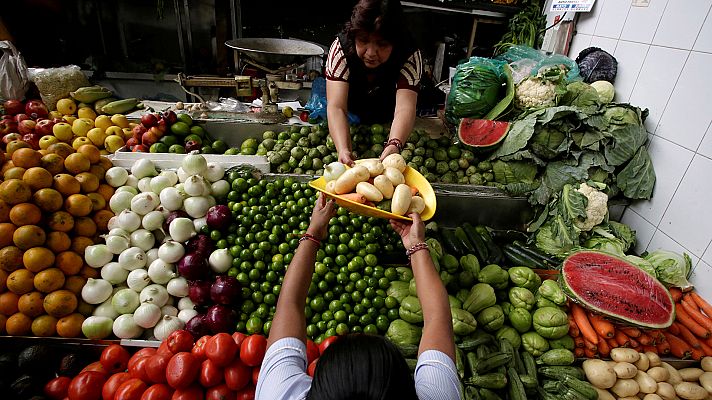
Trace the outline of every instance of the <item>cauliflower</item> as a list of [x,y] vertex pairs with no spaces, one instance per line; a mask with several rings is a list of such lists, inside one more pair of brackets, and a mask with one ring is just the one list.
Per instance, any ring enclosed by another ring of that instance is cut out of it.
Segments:
[[555,105],[556,93],[556,88],[555,84],[548,80],[541,79],[536,77],[531,77],[522,81],[515,89],[515,105],[519,108],[525,109],[530,108],[548,107]]
[[588,201],[586,209],[586,219],[583,221],[576,221],[574,225],[582,231],[590,231],[604,220],[608,211],[607,202],[609,197],[604,193],[585,183],[581,183],[577,191],[587,197]]

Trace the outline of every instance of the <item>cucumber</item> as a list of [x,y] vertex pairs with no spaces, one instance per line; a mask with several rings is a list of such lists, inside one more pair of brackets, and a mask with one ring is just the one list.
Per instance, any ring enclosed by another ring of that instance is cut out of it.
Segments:
[[465,384],[470,385],[481,387],[489,389],[504,389],[507,385],[507,379],[506,375],[499,373],[490,373],[482,375],[476,375],[465,380]]
[[502,398],[495,392],[489,389],[485,388],[480,388],[479,390],[479,394],[482,400],[502,400]]
[[561,261],[546,254],[538,250],[527,245],[520,241],[515,241],[511,244],[518,247],[523,252],[531,257],[541,260],[544,264],[548,264],[551,268],[555,268],[561,264]]
[[575,357],[572,351],[562,348],[555,349],[549,350],[540,356],[537,360],[537,364],[542,364],[552,366],[565,366],[573,364]]
[[467,352],[475,350],[480,344],[492,342],[493,338],[490,334],[480,335],[480,336],[476,338],[465,338],[461,343],[457,344],[457,347],[462,350]]
[[538,368],[538,373],[543,376],[550,379],[563,380],[565,376],[570,376],[574,378],[582,380],[585,379],[585,375],[582,369],[578,367],[570,366],[547,366]]
[[466,235],[477,251],[476,254],[479,260],[484,263],[488,259],[489,255],[487,247],[481,236],[477,232],[473,226],[468,223],[463,224],[463,229]]
[[528,267],[534,269],[542,269],[545,265],[541,264],[537,261],[533,260],[530,258],[520,253],[518,249],[510,244],[507,244],[502,247],[503,254],[506,260],[513,266],[523,266]]
[[476,231],[484,241],[488,251],[489,255],[486,261],[490,264],[501,264],[503,258],[503,254],[501,249],[495,244],[486,227],[481,225],[475,227]]
[[588,383],[573,377],[566,375],[563,380],[563,384],[587,400],[598,400],[598,392],[594,389],[592,385]]
[[512,354],[497,352],[499,353],[494,353],[485,359],[477,363],[476,370],[477,374],[482,374],[488,372],[493,369],[504,365],[509,363],[512,359]]
[[476,254],[476,249],[472,243],[469,240],[462,227],[457,227],[454,231],[455,236],[460,242],[465,250],[466,250],[467,254]]
[[509,400],[527,400],[527,396],[522,382],[518,374],[515,369],[510,367],[507,372],[507,375],[509,383],[508,389],[509,396]]
[[441,229],[442,243],[446,248],[448,252],[455,254],[459,257],[467,253],[463,252],[462,246],[459,241],[455,236],[454,231],[449,229]]

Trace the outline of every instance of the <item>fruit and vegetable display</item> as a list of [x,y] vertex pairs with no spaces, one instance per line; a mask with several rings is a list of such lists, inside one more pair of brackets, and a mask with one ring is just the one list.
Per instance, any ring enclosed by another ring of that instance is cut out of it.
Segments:
[[215,153],[222,154],[226,152],[228,146],[221,140],[213,140],[202,126],[195,123],[189,114],[183,113],[178,114],[169,110],[162,113],[146,113],[141,116],[140,123],[131,128],[131,137],[126,140],[126,147],[133,152],[169,153],[182,154],[195,151],[205,154]]

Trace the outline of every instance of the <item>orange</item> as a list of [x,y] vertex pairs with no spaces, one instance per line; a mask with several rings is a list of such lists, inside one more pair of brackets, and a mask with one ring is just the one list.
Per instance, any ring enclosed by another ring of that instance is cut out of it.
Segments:
[[13,336],[23,336],[27,335],[31,332],[31,328],[32,320],[31,318],[21,313],[16,313],[9,317],[6,322],[6,331],[8,335]]
[[51,187],[53,183],[53,174],[48,171],[47,169],[39,167],[32,167],[24,172],[22,179],[29,185],[32,190],[38,190],[38,189]]
[[49,293],[55,290],[57,290],[63,287],[65,282],[65,276],[63,272],[58,268],[48,268],[36,274],[34,278],[34,285],[37,290],[43,293]]
[[92,210],[96,212],[97,211],[104,209],[106,206],[106,202],[104,198],[98,193],[94,192],[95,193],[88,193],[87,196],[91,199],[92,203]]
[[19,296],[12,292],[7,292],[0,294],[0,313],[6,316],[10,316],[18,312],[19,308],[18,307]]
[[9,220],[9,212],[11,207],[3,200],[0,200],[0,222],[8,222]]
[[81,256],[75,252],[71,251],[64,251],[56,255],[55,266],[61,270],[66,276],[78,274],[84,264],[83,260]]
[[72,216],[68,213],[64,211],[58,211],[49,215],[47,220],[47,224],[52,230],[64,232],[70,232],[74,225],[74,221]]
[[70,291],[76,295],[80,295],[81,291],[87,280],[86,278],[76,275],[66,277],[65,282],[63,288]]
[[100,151],[96,146],[92,145],[82,145],[77,149],[77,153],[84,155],[88,159],[91,164],[94,164],[100,161]]
[[76,174],[83,172],[89,171],[91,164],[89,160],[84,154],[78,153],[74,153],[66,157],[64,163],[65,168],[69,173]]
[[56,190],[52,188],[44,188],[37,191],[33,194],[32,199],[33,203],[40,207],[43,211],[50,212],[58,211],[62,208],[64,200],[61,193]]
[[4,175],[9,169],[14,168],[14,165],[10,159],[0,166],[0,175]]
[[18,307],[19,311],[28,316],[33,318],[38,316],[44,314],[43,302],[44,296],[42,293],[35,291],[24,294],[19,297],[18,303]]
[[91,218],[87,217],[79,217],[75,219],[74,233],[81,236],[86,236],[90,237],[94,236],[97,232],[97,227],[95,223]]
[[69,249],[71,245],[71,241],[70,237],[66,233],[57,231],[52,231],[47,235],[46,246],[55,253],[60,253]]
[[26,168],[36,167],[40,165],[40,160],[42,156],[39,152],[30,148],[21,148],[13,152],[12,156],[12,160],[15,166]]
[[15,224],[4,222],[0,224],[0,248],[2,248],[13,244],[13,234],[16,228]]
[[24,250],[34,247],[42,246],[46,240],[46,235],[44,230],[38,226],[34,225],[24,225],[15,230],[12,237],[14,243],[19,249]]
[[56,331],[59,336],[66,338],[70,338],[79,337],[81,334],[81,328],[84,321],[85,317],[78,313],[74,313],[59,319],[56,325]]
[[108,210],[97,210],[93,217],[93,220],[97,226],[97,227],[101,232],[108,230],[108,222],[114,215],[114,213]]
[[98,188],[97,191],[104,199],[107,203],[109,202],[115,191],[115,189],[109,185],[105,183],[101,183]]
[[6,291],[7,289],[6,283],[8,275],[8,274],[6,271],[2,270],[0,270],[0,293],[2,293]]
[[54,181],[53,188],[60,192],[63,196],[69,196],[75,194],[80,193],[81,189],[81,186],[79,182],[74,176],[67,174],[58,174],[53,177]]
[[56,326],[58,321],[57,318],[47,315],[43,315],[34,319],[31,325],[31,330],[33,335],[39,337],[48,337],[56,335]]
[[43,303],[45,311],[50,315],[59,318],[69,315],[76,309],[78,303],[76,295],[70,291],[63,289],[49,293],[45,298]]
[[27,293],[33,290],[34,286],[34,274],[26,269],[19,269],[14,271],[8,276],[7,283],[8,289],[15,294],[20,295]]
[[97,269],[93,268],[88,265],[83,265],[79,273],[79,275],[83,277],[88,279],[91,278],[99,278],[100,274],[99,269]]
[[91,238],[82,236],[75,236],[72,240],[71,251],[83,256],[85,249],[89,246],[94,244],[94,242]]
[[40,162],[41,166],[53,175],[58,174],[64,171],[64,158],[57,154],[51,153],[42,157]]
[[30,198],[32,193],[30,187],[26,183],[19,179],[10,179],[0,183],[0,199],[11,205],[27,202]]
[[15,246],[6,246],[0,250],[0,269],[5,271],[10,272],[14,271],[22,267],[22,259],[23,251]]
[[64,205],[66,211],[73,216],[80,217],[86,216],[90,214],[92,210],[93,206],[91,199],[87,196],[83,194],[74,194],[66,198]]
[[10,211],[10,219],[12,223],[18,226],[31,225],[36,225],[40,222],[42,215],[40,208],[35,205],[31,203],[22,203],[14,206]]
[[3,177],[5,180],[12,179],[22,179],[24,175],[24,174],[27,170],[25,168],[19,167],[12,167],[8,169],[3,173]]
[[60,156],[64,159],[69,155],[74,153],[74,149],[70,145],[66,143],[56,143],[51,145],[46,149],[51,153],[56,154]]
[[39,272],[52,266],[55,260],[55,256],[52,251],[44,247],[34,247],[27,250],[23,255],[23,263],[26,269],[34,273]]
[[6,333],[6,325],[7,317],[3,315],[0,315],[0,335],[5,335]]
[[95,192],[98,188],[100,183],[99,181],[99,177],[89,172],[83,172],[76,175],[75,178],[79,181],[82,193],[88,193]]

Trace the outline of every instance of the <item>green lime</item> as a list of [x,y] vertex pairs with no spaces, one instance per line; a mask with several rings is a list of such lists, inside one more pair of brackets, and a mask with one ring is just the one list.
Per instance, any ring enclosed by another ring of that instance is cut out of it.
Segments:
[[220,140],[215,140],[212,144],[212,148],[214,153],[219,154],[225,153],[227,149],[227,145],[224,141]]
[[237,155],[240,153],[240,149],[234,147],[230,147],[232,148],[227,149],[224,154],[227,155]]
[[254,334],[259,333],[261,332],[263,328],[263,324],[259,317],[252,317],[247,321],[246,325],[246,329],[249,334]]
[[178,114],[177,117],[178,121],[182,122],[185,124],[189,126],[193,124],[193,121],[189,114]]
[[152,144],[148,150],[152,153],[164,153],[168,152],[169,148],[166,144],[158,142],[153,144]]
[[206,132],[205,129],[198,125],[196,125],[190,127],[190,133],[193,134],[197,135],[201,137],[205,137],[206,136]]
[[372,125],[371,126],[371,133],[374,135],[379,135],[383,134],[384,130],[383,126],[379,124],[374,124]]
[[248,148],[252,148],[256,149],[258,146],[257,140],[253,138],[249,138],[242,142],[241,146],[241,150],[244,150]]
[[191,141],[198,143],[200,145],[202,145],[202,138],[199,137],[199,136],[191,134],[192,135],[189,135],[184,138],[184,143]]
[[159,141],[159,142],[164,144],[169,147],[173,145],[178,143],[176,136],[172,135],[164,135]]
[[170,129],[173,134],[180,136],[185,136],[189,134],[190,132],[190,126],[182,121],[179,121],[171,125]]

